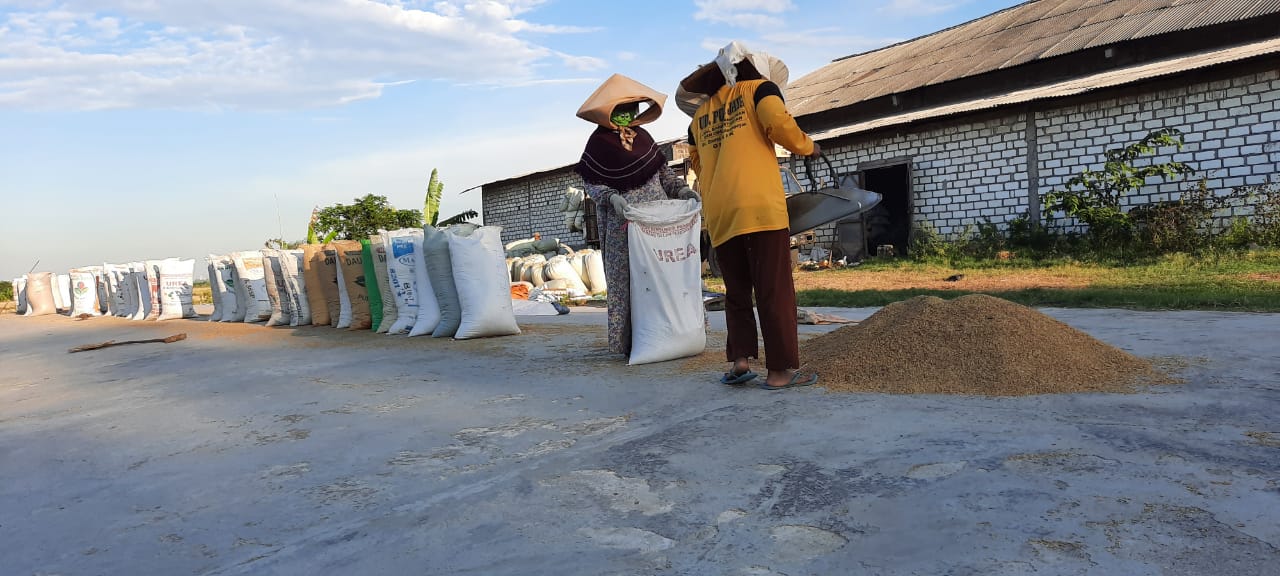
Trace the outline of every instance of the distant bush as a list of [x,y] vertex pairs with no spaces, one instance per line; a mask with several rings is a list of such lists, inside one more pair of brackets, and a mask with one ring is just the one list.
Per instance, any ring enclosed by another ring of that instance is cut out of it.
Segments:
[[0,301],[6,302],[14,300],[13,286],[10,281],[0,281]]

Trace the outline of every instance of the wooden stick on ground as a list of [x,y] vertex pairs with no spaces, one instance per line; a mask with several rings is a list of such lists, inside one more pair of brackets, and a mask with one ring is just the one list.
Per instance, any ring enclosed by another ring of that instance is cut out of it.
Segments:
[[185,333],[181,333],[160,339],[134,340],[117,342],[115,341],[109,341],[96,344],[83,345],[69,349],[68,352],[73,353],[91,350],[95,350],[118,345],[142,343],[171,343],[185,340],[187,336]]

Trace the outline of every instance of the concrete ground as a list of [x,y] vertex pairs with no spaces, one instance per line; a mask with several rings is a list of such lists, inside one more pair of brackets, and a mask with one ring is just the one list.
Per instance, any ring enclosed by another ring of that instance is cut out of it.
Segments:
[[[1197,312],[1142,313],[1111,310],[1046,310],[1078,328],[1139,355],[1186,357],[1185,383],[1127,395],[1076,395],[1005,398],[832,394],[816,389],[775,392],[719,386],[716,358],[633,367],[604,352],[602,310],[576,309],[567,317],[523,318],[520,337],[462,342],[351,333],[324,327],[286,329],[187,321],[156,323],[0,316],[0,569],[4,575],[191,574],[540,574],[1199,575],[1280,575],[1280,316]],[[115,339],[154,338],[179,332],[191,337],[176,344],[140,344],[68,355],[71,346]],[[833,311],[858,320],[873,311],[861,309]]]

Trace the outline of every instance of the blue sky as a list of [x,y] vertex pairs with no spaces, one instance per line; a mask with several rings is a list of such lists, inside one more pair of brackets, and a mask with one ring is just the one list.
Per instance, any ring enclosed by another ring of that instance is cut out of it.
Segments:
[[[76,266],[260,248],[267,238],[302,239],[311,209],[375,192],[404,208],[420,208],[429,173],[437,167],[445,184],[444,216],[479,206],[479,193],[460,191],[501,178],[575,161],[592,127],[573,114],[598,83],[617,71],[672,96],[677,81],[733,39],[781,57],[795,80],[835,58],[930,33],[1015,4],[1007,0],[698,0],[631,2],[568,0],[438,1],[387,0],[0,0],[0,279],[22,275],[39,259],[38,269],[63,271]],[[659,140],[683,134],[688,119],[672,104],[650,129]]]

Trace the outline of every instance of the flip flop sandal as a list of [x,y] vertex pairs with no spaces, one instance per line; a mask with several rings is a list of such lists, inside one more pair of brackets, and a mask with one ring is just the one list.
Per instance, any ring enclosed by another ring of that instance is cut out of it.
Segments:
[[787,384],[782,386],[772,386],[768,385],[767,381],[762,381],[759,385],[760,388],[768,390],[780,390],[789,388],[810,386],[814,384],[818,381],[818,374],[807,375],[810,376],[803,380],[798,380],[803,374],[800,372],[796,372]]
[[724,374],[720,380],[721,383],[727,385],[735,386],[744,384],[756,378],[759,375],[749,370],[739,374],[735,374],[731,372]]

